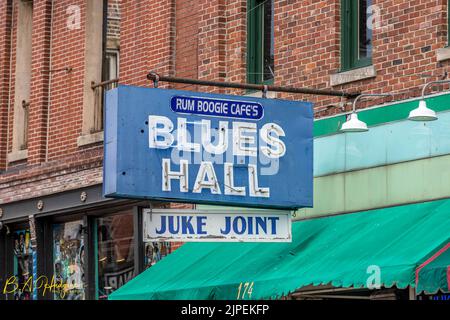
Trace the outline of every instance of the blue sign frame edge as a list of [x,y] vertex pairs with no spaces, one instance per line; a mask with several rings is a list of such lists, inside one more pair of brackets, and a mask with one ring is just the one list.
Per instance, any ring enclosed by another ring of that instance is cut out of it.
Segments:
[[[189,203],[211,205],[235,207],[244,207],[260,209],[295,210],[302,208],[313,208],[313,184],[312,180],[310,194],[311,196],[310,205],[305,205],[299,206],[294,203],[281,205],[271,204],[265,205],[246,203],[247,204],[228,202],[220,202],[213,200],[205,200],[197,199],[194,201],[176,198],[166,197],[157,197],[135,196],[131,197],[128,195],[117,192],[117,177],[119,174],[117,171],[117,149],[118,121],[106,121],[112,118],[117,119],[119,104],[119,94],[121,87],[130,88],[153,89],[153,88],[133,86],[120,84],[117,88],[112,89],[107,92],[105,96],[104,131],[104,148],[103,171],[103,195],[105,198],[132,199],[151,200],[156,201],[180,203]],[[246,96],[239,96],[200,92],[181,90],[161,89],[156,90],[164,90],[175,95],[192,95],[198,97],[205,95],[213,98],[222,99],[227,96],[235,100],[255,102],[263,102],[268,99]],[[302,101],[296,101],[276,99],[269,99],[287,102],[300,102],[309,108],[309,115],[313,122],[313,103]],[[312,139],[312,125],[311,128],[311,154],[314,154]],[[170,107],[170,111],[173,112]]]

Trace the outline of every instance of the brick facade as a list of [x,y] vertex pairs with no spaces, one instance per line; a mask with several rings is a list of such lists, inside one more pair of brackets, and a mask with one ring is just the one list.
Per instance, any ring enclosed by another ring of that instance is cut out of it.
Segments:
[[[190,78],[197,78],[199,61],[198,52],[199,7],[199,2],[195,0],[177,0],[175,4],[176,9],[175,18],[176,41],[175,42],[175,74],[177,77]],[[189,88],[190,87],[182,84],[177,84],[174,88],[181,89]],[[183,39],[183,42],[178,40]]]
[[120,1],[118,0],[110,0],[112,1],[108,1],[108,11],[107,15],[108,19],[107,24],[107,37],[111,39],[120,39]]
[[[100,183],[101,178],[102,144],[98,143],[79,147],[76,139],[81,135],[82,123],[84,67],[84,40],[85,0],[34,0],[33,19],[32,77],[28,139],[28,160],[11,163],[7,163],[7,154],[11,149],[13,111],[8,108],[14,104],[14,76],[17,11],[13,9],[12,0],[0,0],[0,204]],[[109,25],[109,35],[116,38],[120,27],[120,82],[125,84],[151,86],[144,76],[152,69],[161,74],[220,81],[246,82],[246,14],[247,2],[243,0],[136,0],[124,1],[114,0],[109,3],[109,16],[114,18]],[[335,90],[356,91],[371,93],[392,92],[397,100],[418,96],[424,82],[439,79],[448,68],[448,62],[438,62],[436,51],[447,46],[447,0],[381,1],[376,0],[372,2],[381,9],[381,27],[374,31],[373,65],[377,73],[376,77],[336,86]],[[320,88],[330,88],[330,76],[340,71],[340,1],[275,0],[275,85]],[[339,98],[285,94],[277,94],[279,98],[309,100],[315,103],[317,108],[338,104]],[[74,5],[80,7],[81,23],[79,28],[67,28],[68,15],[67,8]],[[245,93],[239,90],[176,86],[161,82],[160,86],[240,94]],[[337,107],[317,114],[320,118],[340,111]],[[359,106],[366,107],[383,101],[379,99]]]

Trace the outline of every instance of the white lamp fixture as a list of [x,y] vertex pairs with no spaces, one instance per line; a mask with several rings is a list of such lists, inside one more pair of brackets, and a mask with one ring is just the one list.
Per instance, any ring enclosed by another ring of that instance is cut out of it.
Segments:
[[409,115],[408,119],[414,121],[433,121],[438,119],[436,112],[428,108],[425,99],[425,95],[426,89],[430,86],[435,84],[439,84],[450,83],[450,80],[442,80],[438,81],[435,81],[427,83],[423,88],[422,93],[422,98],[419,103],[419,107],[411,111]]
[[356,112],[352,112],[350,115],[348,120],[343,124],[341,128],[341,132],[364,132],[368,131],[368,128],[366,123],[358,119],[358,116]]
[[362,121],[359,120],[356,111],[356,105],[359,100],[360,99],[364,97],[380,97],[393,96],[390,94],[362,94],[358,96],[357,97],[353,103],[353,110],[346,122],[343,124],[340,130],[342,132],[365,132],[369,130],[366,123]]
[[409,115],[408,119],[414,121],[433,121],[438,119],[436,114],[437,113],[432,110],[428,108],[425,100],[421,100],[419,103],[419,107],[411,111]]

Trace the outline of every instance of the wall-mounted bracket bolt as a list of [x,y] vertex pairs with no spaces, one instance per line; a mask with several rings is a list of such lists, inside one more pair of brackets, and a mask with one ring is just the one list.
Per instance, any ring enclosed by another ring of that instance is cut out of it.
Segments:
[[43,210],[44,206],[44,202],[41,200],[40,199],[37,203],[37,208],[39,211]]

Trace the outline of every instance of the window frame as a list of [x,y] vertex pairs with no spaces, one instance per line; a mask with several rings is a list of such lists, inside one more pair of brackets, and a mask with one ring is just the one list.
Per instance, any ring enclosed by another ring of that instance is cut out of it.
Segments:
[[[273,84],[274,80],[274,77],[264,80],[263,72],[264,70],[264,8],[261,4],[265,2],[260,0],[249,0],[247,3],[247,68],[247,82],[253,84]],[[272,3],[273,0],[266,0]]]
[[359,58],[359,34],[360,30],[359,19],[359,1],[349,0],[341,0],[341,72],[366,67],[372,65],[372,55],[369,57]]
[[[120,50],[116,48],[107,48],[105,51],[105,57],[103,61],[105,64],[105,73],[106,73],[110,75],[108,76],[110,77],[106,77],[106,74],[104,75],[104,79],[101,81],[105,81],[117,79],[119,77],[120,67]],[[111,74],[113,69],[111,67],[111,60],[108,59],[108,55],[110,57],[114,57],[115,61],[114,71],[115,73],[115,77],[112,77]],[[117,87],[114,85],[110,87],[112,88]],[[105,62],[109,62],[108,66]]]

